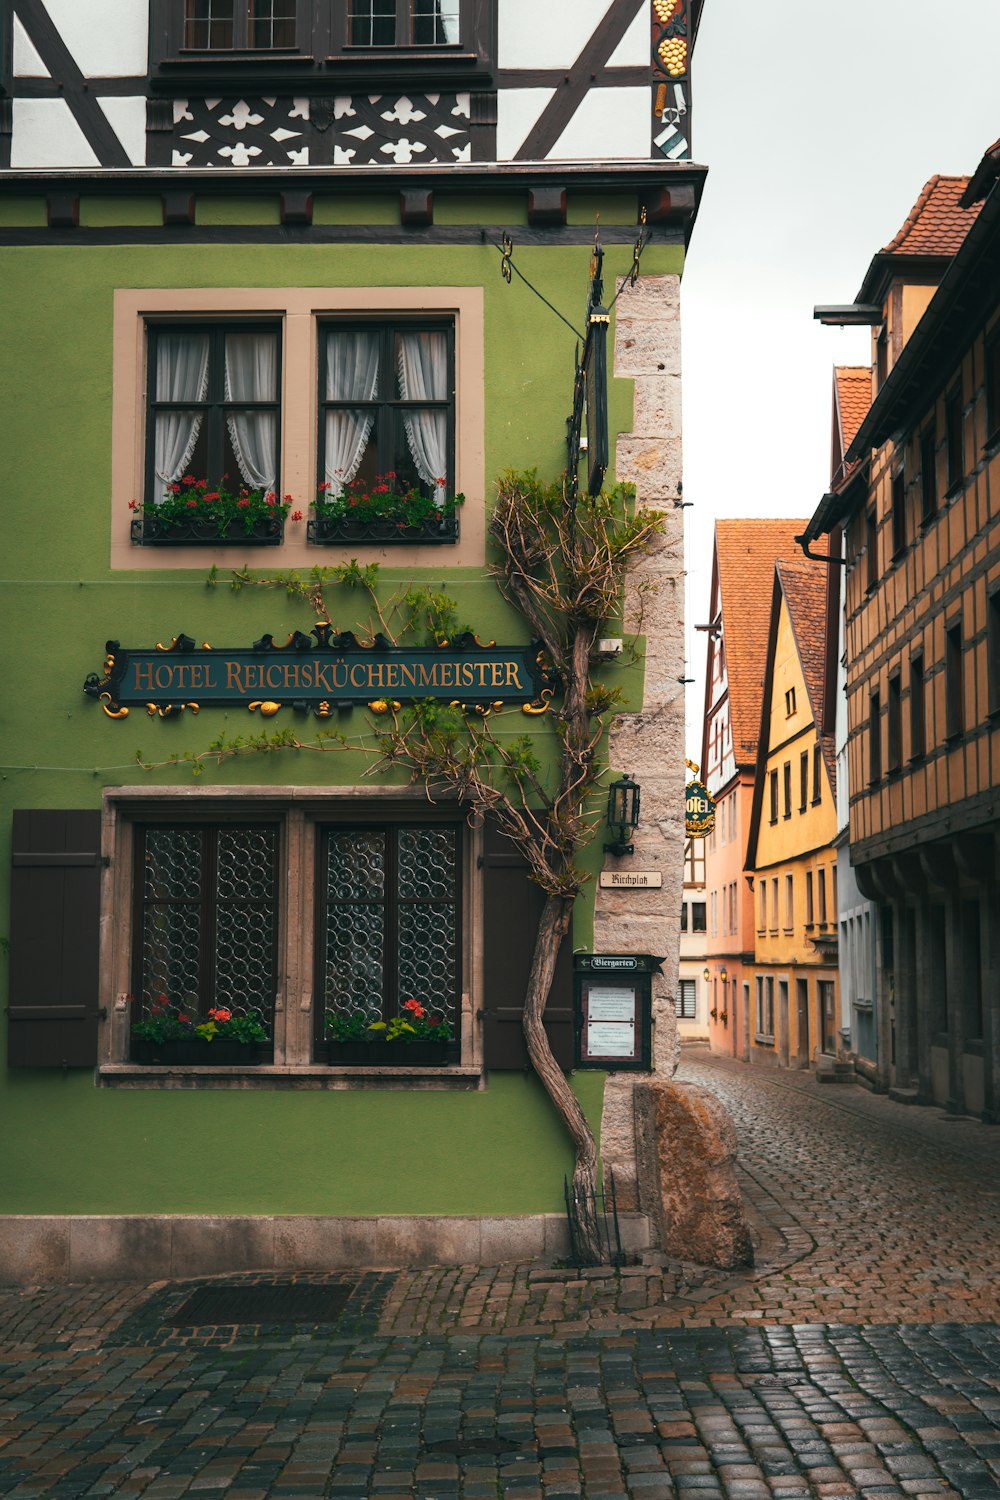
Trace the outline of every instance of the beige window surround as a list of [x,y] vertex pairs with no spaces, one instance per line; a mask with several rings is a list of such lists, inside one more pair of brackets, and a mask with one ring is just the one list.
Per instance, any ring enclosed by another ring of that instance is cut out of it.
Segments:
[[[483,566],[485,559],[484,295],[481,287],[377,287],[369,288],[219,288],[119,289],[114,297],[111,569],[167,571],[250,566],[309,567],[340,562],[357,555],[391,568]],[[457,490],[467,498],[460,512],[460,541],[455,545],[317,547],[306,544],[306,521],[286,522],[284,543],[277,548],[143,547],[131,543],[129,501],[143,496],[146,410],[146,322],[234,316],[279,319],[282,327],[281,456],[280,494],[291,494],[306,518],[317,484],[318,321],[324,317],[434,314],[454,317],[456,382],[455,469]]]
[[[103,801],[99,1003],[107,1017],[99,1032],[97,1082],[104,1087],[215,1088],[483,1088],[482,992],[483,988],[483,879],[480,867],[482,833],[467,826],[463,829],[462,962],[459,1026],[462,1065],[443,1068],[349,1068],[314,1062],[315,882],[318,826],[361,804],[377,819],[380,804],[410,802],[426,808],[425,789],[394,786],[259,786],[205,787],[105,787]],[[205,816],[275,816],[280,822],[280,894],[277,986],[274,1016],[274,1063],[246,1068],[154,1067],[128,1062],[134,877],[134,825],[148,817],[168,821],[174,806],[178,817],[190,817],[194,807]]]

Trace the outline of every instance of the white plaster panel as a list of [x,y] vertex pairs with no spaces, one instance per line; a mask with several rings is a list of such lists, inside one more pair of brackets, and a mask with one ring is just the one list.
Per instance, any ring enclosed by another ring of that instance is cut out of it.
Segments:
[[133,166],[144,166],[146,161],[146,100],[140,96],[100,96],[97,101],[125,149]]
[[587,93],[548,158],[592,161],[608,159],[650,159],[651,148],[650,97],[647,87],[593,89]]
[[575,60],[608,9],[611,0],[520,0],[501,0],[498,18],[498,65],[502,68],[568,68]]
[[47,8],[53,22],[85,76],[121,76],[146,75],[148,0],[57,0],[47,0]]
[[79,127],[67,103],[58,99],[25,99],[15,97],[12,101],[12,127],[11,166],[16,168],[87,167],[99,165],[97,157]]
[[508,161],[512,159],[556,91],[549,88],[516,89],[501,89],[498,94],[497,146],[497,161]]
[[13,18],[12,45],[12,68],[14,76],[49,77],[49,72],[24,29],[19,17],[15,14]]
[[635,17],[621,41],[615,49],[608,61],[608,66],[647,66],[650,61],[651,44],[648,5],[641,0]]

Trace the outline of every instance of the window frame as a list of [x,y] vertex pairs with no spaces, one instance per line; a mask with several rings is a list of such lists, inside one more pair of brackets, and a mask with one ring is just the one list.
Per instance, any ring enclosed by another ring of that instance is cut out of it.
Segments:
[[[280,494],[282,417],[282,331],[280,320],[195,320],[191,322],[151,319],[146,324],[147,346],[146,364],[147,372],[144,481],[143,488],[144,504],[148,507],[156,505],[162,497],[155,494],[155,440],[156,416],[162,410],[203,411],[208,452],[207,473],[193,475],[197,479],[206,479],[211,487],[218,488],[224,474],[227,412],[236,410],[273,411],[276,420],[274,489]],[[225,401],[225,344],[228,334],[243,334],[252,332],[273,333],[277,342],[275,398],[267,402]],[[209,341],[208,368],[208,389],[204,401],[167,401],[154,394],[157,343],[162,334],[194,334],[207,333]],[[238,488],[243,476],[229,473],[230,488]]]
[[962,484],[965,473],[964,444],[964,409],[961,379],[946,393],[944,406],[946,459],[946,497],[950,497]]
[[987,590],[987,715],[992,718],[1000,714],[1000,582],[995,587]]
[[909,675],[909,697],[910,761],[920,760],[926,753],[926,721],[924,661],[924,654],[922,650],[912,654],[910,658]]
[[686,977],[679,977],[677,996],[675,1007],[677,1020],[697,1020],[697,980]]
[[347,43],[347,0],[298,0],[294,48],[193,49],[183,46],[183,0],[150,0],[149,37],[150,84],[154,94],[169,92],[180,86],[217,90],[223,93],[251,90],[291,95],[307,93],[322,98],[356,91],[385,91],[387,87],[489,89],[493,84],[498,41],[496,0],[461,0],[458,43],[370,47]]
[[891,510],[892,556],[893,561],[898,560],[907,549],[906,484],[904,471],[901,466],[891,478]]
[[1000,443],[1000,329],[994,328],[993,332],[986,337],[984,352],[985,380],[985,420],[986,432],[985,447],[991,449]]
[[900,771],[903,759],[902,734],[902,668],[898,665],[889,675],[887,681],[887,736],[886,771],[891,775]]
[[883,764],[881,738],[881,695],[879,689],[872,689],[869,694],[867,726],[868,730],[868,786],[876,786],[882,779]]
[[399,1013],[404,999],[415,998],[432,1010],[436,1010],[435,997],[423,995],[411,996],[399,992],[396,1009],[392,1009],[391,990],[399,984],[398,966],[400,913],[406,902],[400,897],[397,881],[399,858],[399,834],[404,827],[447,827],[453,834],[454,864],[453,884],[456,925],[452,988],[448,1001],[455,1019],[460,1021],[463,964],[462,893],[464,884],[462,822],[453,810],[450,815],[441,816],[432,805],[424,803],[430,815],[358,820],[347,815],[333,820],[317,818],[315,844],[316,860],[314,908],[313,955],[314,1038],[317,1055],[323,1044],[326,1011],[324,982],[327,944],[329,905],[322,898],[330,855],[330,835],[349,831],[359,834],[381,831],[386,833],[386,896],[380,904],[385,912],[383,993],[381,999],[380,1019],[386,1022]]
[[[456,438],[456,404],[457,400],[454,321],[415,318],[351,319],[317,319],[317,408],[316,479],[317,487],[325,478],[326,413],[338,409],[371,409],[374,413],[375,444],[387,441],[379,436],[386,422],[409,408],[446,411],[447,447],[446,494],[450,497],[455,494]],[[330,399],[325,396],[328,342],[325,335],[331,332],[377,332],[379,336],[379,388],[386,386],[385,373],[392,377],[394,365],[393,340],[402,332],[444,332],[447,349],[447,397],[442,400],[417,402],[385,394],[371,401]],[[376,472],[383,475],[391,466],[376,458]]]
[[[284,1088],[301,1079],[307,1087],[336,1088],[353,1085],[343,1066],[319,1061],[316,1049],[317,1019],[323,1003],[314,985],[320,830],[324,825],[449,824],[456,826],[462,875],[456,881],[460,949],[455,1031],[462,1061],[438,1067],[367,1065],[354,1073],[360,1087],[399,1086],[400,1078],[419,1078],[418,1087],[465,1087],[481,1076],[484,1063],[484,967],[485,879],[482,868],[483,830],[470,828],[458,799],[448,798],[429,808],[423,788],[355,786],[197,787],[119,787],[105,789],[101,910],[103,915],[99,991],[110,1023],[100,1028],[98,1083],[105,1086],[176,1087],[177,1066],[166,1069],[130,1062],[130,1001],[134,944],[139,940],[133,901],[139,851],[137,829],[144,824],[278,823],[279,829],[278,960],[273,1032],[274,1060],[246,1067],[217,1065],[192,1069],[183,1086]],[[114,941],[106,917],[114,913]]]
[[921,526],[925,527],[931,524],[936,516],[938,505],[937,470],[937,443],[936,426],[933,421],[922,433],[919,438],[921,495]]
[[945,624],[944,655],[945,710],[945,737],[948,741],[959,739],[965,732],[964,644],[962,621],[959,617]]
[[[146,477],[146,410],[147,328],[151,323],[278,322],[282,326],[278,495],[292,494],[293,507],[307,515],[315,494],[318,415],[316,409],[318,320],[415,316],[454,322],[455,396],[454,486],[465,495],[458,540],[447,545],[448,566],[483,568],[486,562],[485,383],[485,292],[480,286],[334,287],[120,288],[114,292],[110,568],[120,572],[188,570],[231,565],[232,549],[207,543],[150,548],[132,545],[130,502],[143,493]],[[282,568],[312,568],[319,561],[331,566],[359,555],[359,541],[317,546],[307,541],[306,523],[288,519],[280,545],[267,554]],[[413,568],[442,566],[440,543],[415,541],[393,546],[393,563]]]

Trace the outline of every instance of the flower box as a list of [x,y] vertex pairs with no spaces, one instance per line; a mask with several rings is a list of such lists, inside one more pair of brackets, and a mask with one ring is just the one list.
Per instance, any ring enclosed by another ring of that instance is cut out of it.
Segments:
[[392,1067],[439,1067],[457,1063],[460,1059],[460,1045],[456,1040],[442,1042],[423,1039],[417,1039],[409,1042],[361,1041],[342,1041],[324,1040],[321,1045],[329,1064],[336,1066]]
[[237,520],[229,523],[220,530],[219,525],[208,518],[199,517],[168,522],[162,521],[153,514],[147,513],[131,522],[131,540],[134,545],[149,546],[276,546],[282,543],[284,531],[284,518],[278,515],[254,519],[248,532],[245,523]]
[[253,1065],[271,1061],[271,1044],[255,1042],[250,1043],[224,1039],[215,1039],[209,1042],[198,1039],[181,1038],[157,1042],[146,1039],[134,1039],[131,1045],[131,1060],[137,1063],[167,1066],[230,1066]]
[[335,545],[343,543],[366,543],[371,545],[426,544],[455,544],[458,539],[458,515],[452,512],[426,518],[415,524],[408,524],[386,518],[364,521],[348,517],[333,518],[320,513],[307,524],[308,541],[315,545]]

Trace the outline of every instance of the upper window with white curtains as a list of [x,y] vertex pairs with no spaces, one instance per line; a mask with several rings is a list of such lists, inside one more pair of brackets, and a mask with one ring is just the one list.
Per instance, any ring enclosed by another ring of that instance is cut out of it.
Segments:
[[399,488],[413,487],[442,504],[454,483],[454,365],[452,325],[430,325],[390,322],[324,325],[321,331],[320,481],[333,497],[348,489],[389,482]]
[[185,326],[158,324],[149,326],[148,376],[149,414],[147,438],[146,499],[155,504],[172,485],[189,477],[230,488],[267,491],[278,487],[280,407],[280,332],[274,324],[244,325],[207,323]]

